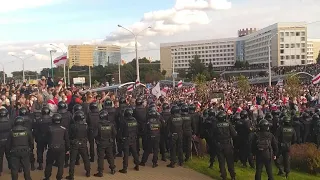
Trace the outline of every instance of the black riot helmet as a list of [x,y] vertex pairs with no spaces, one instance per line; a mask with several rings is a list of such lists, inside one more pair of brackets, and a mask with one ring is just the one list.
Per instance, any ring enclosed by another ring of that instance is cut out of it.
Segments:
[[137,106],[141,106],[143,103],[143,102],[142,98],[138,97],[140,98],[137,98],[135,102]]
[[106,110],[102,110],[101,112],[100,110],[99,117],[102,122],[103,121],[108,120],[108,112]]
[[106,99],[104,103],[104,107],[112,107],[112,103],[111,99]]
[[312,117],[312,120],[315,121],[319,121],[320,119],[320,118],[318,114],[314,114]]
[[302,114],[302,118],[305,119],[309,118],[310,116],[308,113],[304,112]]
[[316,108],[315,110],[315,114],[316,114],[320,115],[320,108]]
[[28,111],[27,108],[23,107],[22,106],[19,110],[19,116],[26,116]]
[[184,103],[183,100],[179,100],[177,103],[177,106],[181,107]]
[[119,102],[120,105],[126,104],[126,98],[122,97],[120,97]]
[[76,111],[73,116],[74,121],[78,122],[83,121],[85,120],[85,116],[84,112],[80,110],[81,111]]
[[153,110],[149,110],[148,115],[148,116],[152,118],[156,118],[158,115],[157,111]]
[[240,113],[241,118],[247,118],[248,116],[248,112],[246,110],[242,110]]
[[215,110],[211,108],[210,110],[209,108],[208,114],[211,118],[212,117],[216,115],[216,111]]
[[171,110],[171,114],[179,114],[180,112],[180,107],[175,105],[173,106],[172,106]]
[[285,126],[286,125],[290,125],[291,123],[290,117],[286,116],[285,115],[282,119],[282,120]]
[[189,106],[189,110],[191,113],[195,112],[196,108],[195,104],[190,104]]
[[75,106],[74,104],[73,111],[74,113],[78,111],[82,111],[83,109],[82,105],[78,104],[76,104]]
[[258,122],[259,122],[264,119],[263,115],[262,114],[258,114],[257,121]]
[[205,109],[202,114],[204,116],[202,117],[207,117],[209,114],[209,110],[207,109]]
[[162,110],[169,110],[170,108],[169,104],[168,103],[164,103],[162,106]]
[[58,110],[67,109],[68,107],[66,103],[62,101],[61,100],[58,104]]
[[156,105],[154,104],[150,104],[148,107],[148,109],[156,108]]
[[258,125],[259,125],[260,131],[268,131],[269,129],[269,122],[266,120],[264,119],[260,121]]
[[41,114],[44,115],[49,115],[51,111],[50,110],[49,108],[45,106],[45,108],[44,106],[41,110]]
[[90,110],[94,110],[98,109],[98,104],[94,102],[92,102],[91,104],[90,102],[89,108]]
[[133,115],[133,109],[131,108],[127,108],[126,110],[125,108],[124,115],[126,117],[132,117]]
[[14,121],[14,125],[16,126],[20,125],[23,126],[25,121],[23,117],[19,116],[17,117],[16,117]]
[[0,117],[7,117],[8,115],[8,110],[5,108],[1,108],[0,111]]
[[233,119],[233,120],[237,121],[241,119],[240,112],[239,114],[238,112],[234,114]]
[[56,114],[53,114],[52,119],[52,123],[55,124],[60,124],[62,120],[62,115],[58,113],[54,113]]
[[217,117],[218,121],[222,122],[226,121],[226,113],[223,111],[219,111],[217,115]]
[[[272,120],[273,118],[272,114],[270,112],[266,112],[266,114],[265,114],[265,119],[269,121],[269,120]],[[276,114],[274,113],[276,115]],[[274,111],[275,112],[275,111]]]
[[183,104],[181,107],[181,112],[184,114],[188,114],[189,112],[189,108],[187,104]]

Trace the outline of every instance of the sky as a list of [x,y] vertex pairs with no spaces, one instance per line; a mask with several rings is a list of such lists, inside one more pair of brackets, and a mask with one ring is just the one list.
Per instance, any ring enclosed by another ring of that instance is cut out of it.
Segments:
[[[314,0],[186,0],[119,0],[115,1],[103,0],[0,0],[0,61],[3,65],[6,73],[22,70],[22,61],[12,56],[12,54],[25,59],[25,70],[39,71],[43,68],[50,67],[50,62],[49,50],[55,49],[49,44],[54,44],[60,48],[52,57],[57,57],[67,50],[67,45],[82,44],[114,44],[122,47],[122,59],[129,61],[134,58],[134,38],[130,33],[118,27],[119,24],[135,33],[139,33],[138,40],[138,57],[150,57],[154,60],[160,59],[160,43],[235,37],[239,29],[246,28],[262,28],[278,22],[308,22],[308,38],[320,38],[320,0]],[[144,30],[150,25],[150,29]]]

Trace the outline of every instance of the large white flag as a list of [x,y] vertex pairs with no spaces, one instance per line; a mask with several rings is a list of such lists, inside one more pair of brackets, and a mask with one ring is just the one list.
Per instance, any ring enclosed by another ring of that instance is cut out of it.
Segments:
[[320,73],[318,74],[317,75],[313,77],[312,82],[314,84],[318,84],[320,81]]
[[160,84],[159,81],[153,89],[152,87],[152,94],[155,95],[158,99],[161,95],[161,93]]

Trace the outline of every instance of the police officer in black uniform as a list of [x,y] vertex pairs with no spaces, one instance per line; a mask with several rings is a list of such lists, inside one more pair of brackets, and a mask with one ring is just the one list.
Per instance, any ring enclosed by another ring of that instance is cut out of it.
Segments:
[[[23,117],[24,121],[24,125],[22,126],[26,127],[33,135],[33,121],[30,117],[28,113],[28,109],[24,107],[21,107],[19,110],[19,116],[22,117]],[[35,157],[33,151],[30,151],[30,159],[31,167],[31,171],[34,171],[35,169]]]
[[181,107],[181,117],[183,121],[183,146],[185,150],[185,162],[187,162],[191,156],[191,152],[192,134],[193,134],[192,129],[192,120],[190,115],[189,114],[189,108],[187,104],[183,104]]
[[88,115],[86,119],[88,126],[88,139],[89,143],[90,161],[93,162],[94,162],[95,151],[94,146],[94,132],[97,130],[99,122],[99,111],[97,103],[93,103],[95,102],[91,103],[90,102],[89,108]]
[[137,151],[136,140],[138,132],[138,124],[137,120],[133,117],[133,111],[131,108],[127,108],[124,112],[124,121],[121,122],[119,129],[119,137],[121,141],[124,154],[123,161],[123,169],[119,170],[120,173],[127,173],[128,163],[128,158],[130,151],[133,157],[135,166],[134,169],[139,172],[139,157]]
[[58,170],[57,171],[56,179],[58,180],[62,180],[63,174],[63,170],[64,160],[65,154],[69,154],[69,151],[70,145],[68,132],[65,127],[61,126],[62,118],[61,114],[55,113],[52,117],[52,124],[49,128],[48,135],[47,134],[48,144],[48,149],[46,157],[46,165],[44,173],[45,177],[44,180],[49,180],[51,176],[53,164],[55,160],[57,163]]
[[225,160],[227,163],[228,168],[231,178],[231,180],[235,180],[234,161],[233,155],[233,151],[232,138],[237,137],[237,133],[232,125],[228,123],[226,118],[226,114],[224,111],[220,111],[217,115],[217,123],[213,124],[214,125],[213,129],[214,135],[214,142],[216,146],[217,150],[217,155],[219,163],[220,173],[223,180],[226,180],[227,176],[226,170],[225,167]]
[[[117,131],[118,129],[116,121],[116,117],[117,113],[116,108],[113,107],[113,103],[112,103],[111,99],[106,99],[104,103],[103,109],[107,111],[108,113],[108,121],[109,121],[114,124],[114,125],[116,129]],[[117,151],[117,143],[116,138],[115,136],[113,150],[114,155],[116,155]],[[105,159],[107,158],[106,156]]]
[[146,141],[147,145],[146,149],[143,154],[140,165],[143,166],[145,166],[145,162],[146,163],[151,152],[153,152],[153,160],[152,158],[153,165],[152,167],[154,168],[158,166],[158,155],[159,151],[160,133],[162,128],[162,124],[159,118],[157,111],[153,110],[150,110],[148,114],[148,119],[146,125],[145,131],[146,133]]
[[139,130],[137,140],[137,149],[139,155],[140,153],[140,137],[142,140],[142,148],[145,152],[147,146],[146,141],[146,133],[144,129],[146,127],[147,119],[146,119],[147,114],[147,110],[143,105],[143,99],[139,97],[138,99],[137,97],[135,104],[136,102],[136,107],[135,107],[133,115],[136,120],[137,120],[138,124],[138,128]]
[[249,147],[250,139],[251,141],[250,135],[252,131],[252,124],[248,116],[248,112],[246,110],[242,110],[240,113],[241,119],[238,123],[237,127],[238,137],[239,142],[241,145],[239,151],[240,158],[239,156],[239,158],[244,167],[248,166],[247,165],[247,162],[249,162],[249,164],[253,169],[254,165],[253,160],[251,156],[249,156],[250,149]]
[[114,141],[115,138],[117,133],[115,126],[108,118],[108,113],[106,110],[102,110],[99,114],[100,121],[97,128],[95,132],[95,138],[97,146],[98,162],[98,172],[93,176],[99,177],[103,177],[104,163],[104,157],[106,156],[107,160],[109,164],[109,167],[111,171],[111,174],[115,174],[115,170],[114,155],[113,151]]
[[12,125],[12,124],[9,119],[8,114],[8,113],[7,109],[4,108],[0,109],[0,177],[3,171],[3,158],[5,153],[6,153],[6,157],[9,162],[9,159],[8,152],[5,152],[6,148],[6,145],[8,137],[11,131]]
[[167,124],[167,129],[168,135],[170,139],[170,159],[171,163],[166,166],[169,167],[174,168],[177,161],[176,153],[177,154],[178,153],[179,166],[183,164],[183,149],[182,145],[183,133],[183,120],[181,117],[180,112],[180,108],[181,107],[173,105],[171,109],[171,116],[168,121]]
[[212,168],[215,160],[216,154],[216,148],[214,144],[213,137],[213,129],[215,122],[216,124],[216,119],[215,114],[216,116],[216,112],[215,110],[211,108],[204,111],[203,118],[204,119],[201,126],[201,135],[206,141],[210,158],[209,163],[209,168]]
[[36,169],[41,170],[43,170],[43,154],[48,145],[48,141],[47,136],[49,129],[50,124],[51,126],[52,120],[52,119],[50,115],[50,109],[46,106],[41,109],[41,117],[40,119],[36,119],[34,131],[36,143],[37,143],[37,160],[39,164],[38,168]]
[[69,176],[66,177],[66,179],[73,180],[74,178],[74,172],[75,164],[77,157],[78,153],[82,157],[84,164],[84,168],[86,172],[86,177],[90,177],[90,163],[88,153],[87,143],[88,139],[88,133],[87,135],[88,130],[88,126],[86,122],[85,121],[85,115],[83,111],[76,111],[73,116],[74,123],[70,125],[69,135],[70,141],[70,159]]
[[197,111],[196,113],[196,108],[195,104],[191,104],[190,106],[189,104],[189,113],[192,120],[192,131],[193,139],[195,147],[198,151],[198,155],[202,156],[202,153],[204,152],[199,152],[200,148],[200,132],[201,120],[200,115]]
[[6,152],[10,152],[10,158],[11,174],[12,180],[18,180],[18,172],[21,164],[24,172],[24,179],[27,180],[31,180],[30,171],[30,151],[33,151],[34,144],[32,134],[25,126],[24,128],[24,118],[19,116],[14,119],[16,120],[15,121],[14,126],[9,134],[7,141],[6,150]]
[[170,151],[169,150],[168,136],[167,129],[167,123],[171,115],[170,111],[170,107],[168,103],[164,103],[162,106],[161,118],[160,119],[162,124],[162,128],[160,130],[160,143],[159,147],[160,147],[161,160],[166,162],[166,152]]
[[[119,100],[119,107],[117,108],[116,117],[116,125],[118,133],[119,131],[120,131],[120,127],[121,125],[124,121],[124,112],[128,107],[127,102],[126,104],[126,99],[124,97],[120,97]],[[122,145],[124,145],[120,142],[121,140],[121,138],[119,137],[117,139],[117,153],[118,151],[117,157],[122,157],[122,153],[123,149]],[[118,135],[119,136],[121,135],[119,132]]]
[[[68,111],[68,106],[65,102],[61,101],[58,104],[58,108],[57,112],[62,116],[61,124],[60,125],[66,128],[67,131],[69,131],[69,127],[72,120],[72,116],[71,112]],[[66,154],[65,157],[65,167],[66,169],[69,165],[69,154]]]
[[[278,175],[280,175],[280,176],[285,174],[285,175],[287,179],[290,171],[290,146],[296,142],[296,134],[294,129],[291,124],[291,119],[287,116],[286,116],[282,118],[283,123],[283,127],[280,127],[277,132],[276,134],[276,138],[278,142],[279,152],[279,153],[275,162],[276,165],[279,170]],[[280,160],[280,156],[284,157],[283,158],[283,160],[284,172],[281,166]]]
[[266,120],[261,120],[259,123],[259,130],[253,137],[251,145],[251,152],[253,156],[256,160],[256,167],[255,180],[261,180],[261,175],[263,166],[265,166],[268,176],[268,180],[273,180],[272,167],[272,161],[276,159],[276,154],[278,153],[278,149],[277,142],[273,134],[269,132],[269,122]]
[[292,121],[292,126],[294,129],[296,133],[296,137],[297,137],[296,143],[299,144],[302,142],[302,133],[304,129],[304,127],[300,120],[300,116],[297,114],[292,117],[293,123]]
[[302,118],[303,130],[302,139],[302,143],[310,142],[310,136],[312,128],[311,126],[312,120],[312,118],[308,112],[303,112],[302,114]]

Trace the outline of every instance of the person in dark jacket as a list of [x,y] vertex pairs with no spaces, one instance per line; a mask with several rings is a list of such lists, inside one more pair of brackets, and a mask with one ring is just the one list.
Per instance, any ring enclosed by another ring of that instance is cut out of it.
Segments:
[[[112,106],[113,104],[111,100],[112,99],[106,99],[104,103],[104,105],[103,109],[107,111],[108,113],[108,121],[109,121],[115,125],[116,130],[118,130],[117,124],[116,121],[117,112],[116,108],[115,108]],[[118,148],[117,147],[117,142],[115,137],[114,142],[113,150],[115,156],[117,153]],[[105,159],[107,158],[106,156]]]
[[94,162],[95,151],[94,147],[95,143],[94,138],[94,132],[97,130],[99,122],[99,113],[98,104],[96,103],[90,103],[89,108],[89,110],[87,116],[86,121],[88,125],[88,139],[89,143],[90,161],[93,162]]
[[143,105],[143,101],[141,98],[137,98],[135,104],[136,102],[136,106],[133,112],[133,117],[137,120],[138,124],[139,132],[138,131],[137,144],[137,150],[139,155],[140,149],[140,137],[142,140],[142,145],[144,152],[146,149],[146,140],[144,127],[145,129],[147,121],[146,118],[147,114],[147,110]]
[[166,162],[166,152],[169,152],[169,142],[167,130],[167,123],[170,117],[171,117],[170,108],[169,104],[168,103],[164,103],[162,106],[162,110],[160,119],[162,124],[160,140],[160,144],[159,146],[160,148],[161,160]]
[[[11,129],[13,124],[10,121],[8,116],[8,112],[7,109],[4,108],[0,109],[0,177],[3,171],[3,160],[4,154],[6,150],[6,145],[8,138],[9,134],[11,133]],[[7,151],[6,153],[6,157],[9,162],[9,155]]]
[[24,124],[24,118],[19,116],[15,118],[15,121],[14,126],[8,137],[6,147],[6,152],[10,152],[10,158],[11,174],[12,180],[18,180],[18,176],[19,166],[22,165],[25,180],[31,180],[30,169],[30,151],[33,151],[34,143],[33,139],[32,134],[27,128],[23,126]]
[[49,128],[48,135],[47,133],[48,145],[48,149],[46,157],[46,165],[44,173],[45,178],[43,179],[45,180],[49,180],[51,176],[53,164],[55,160],[57,163],[58,171],[57,169],[56,179],[58,180],[62,180],[63,176],[63,170],[64,160],[65,154],[69,154],[70,144],[68,132],[65,127],[61,126],[62,117],[60,114],[56,113],[52,116],[52,124]]
[[266,120],[261,120],[259,123],[259,130],[253,137],[251,145],[251,152],[253,156],[254,159],[256,159],[256,167],[255,180],[261,180],[261,175],[263,166],[265,166],[269,180],[274,180],[274,178],[272,172],[272,161],[277,159],[275,155],[278,153],[278,147],[277,142],[274,136],[270,131],[269,133],[269,122]]
[[111,174],[115,174],[115,169],[116,167],[114,161],[114,155],[113,150],[114,142],[117,132],[115,126],[108,118],[108,113],[106,110],[102,110],[99,114],[100,121],[96,130],[95,135],[95,139],[97,144],[98,164],[98,173],[94,174],[94,176],[99,177],[103,177],[104,163],[104,157],[106,156],[107,162],[108,160],[110,171],[111,169]]

